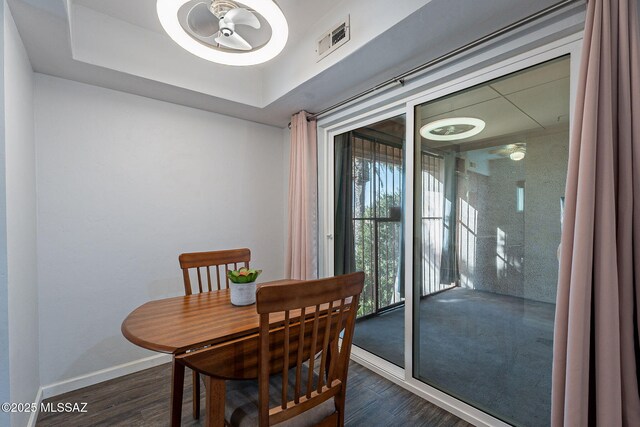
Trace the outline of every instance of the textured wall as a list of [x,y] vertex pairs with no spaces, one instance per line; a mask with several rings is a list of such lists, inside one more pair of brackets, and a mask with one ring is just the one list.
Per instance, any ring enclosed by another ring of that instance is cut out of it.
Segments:
[[496,278],[493,284],[493,291],[498,293],[517,296],[522,296],[525,285],[523,278],[523,271],[525,267],[524,251],[525,229],[524,212],[518,212],[516,208],[516,198],[518,183],[525,180],[527,163],[523,161],[514,161],[508,158],[489,161],[492,172],[489,182],[489,195],[486,213],[490,229],[488,230],[486,242],[492,242],[487,252],[491,258],[490,265],[494,266],[496,273]]
[[516,182],[524,180],[525,174],[524,162],[515,162],[509,159],[496,159],[488,161],[489,171],[488,176],[470,171],[459,180],[458,194],[459,206],[458,224],[461,285],[465,287],[511,295],[523,296],[524,213],[516,211]]
[[487,252],[479,249],[486,247],[488,239],[490,240],[490,230],[485,213],[487,209],[489,183],[489,177],[479,173],[470,172],[458,175],[458,201],[457,212],[458,220],[457,235],[460,281],[461,286],[473,289],[484,289],[485,284],[495,281],[495,272],[491,267],[491,251]]
[[568,158],[568,134],[564,133],[531,140],[527,147],[526,167],[527,171],[525,215],[525,249],[524,254],[526,262],[524,297],[531,299],[555,303],[558,271],[557,249],[561,239],[560,214],[560,198],[564,196]]
[[[460,174],[458,188],[458,220],[460,283],[465,287],[549,302],[555,302],[558,267],[556,253],[560,238],[560,198],[564,193],[568,155],[568,133],[561,133],[529,139],[527,146],[527,154],[524,160],[516,162],[507,158],[489,160],[489,176],[472,172]],[[516,195],[518,183],[525,182],[525,200],[524,213],[516,210]]]

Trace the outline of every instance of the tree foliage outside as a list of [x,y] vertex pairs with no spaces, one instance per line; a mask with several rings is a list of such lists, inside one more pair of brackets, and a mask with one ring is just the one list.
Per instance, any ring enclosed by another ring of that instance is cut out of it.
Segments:
[[[357,219],[353,219],[356,270],[365,272],[365,284],[361,299],[361,306],[358,313],[359,317],[376,312],[376,283],[377,281],[378,309],[383,308],[400,301],[399,297],[396,291],[398,287],[401,262],[401,218],[399,214],[401,204],[401,191],[391,193],[377,194],[373,203],[369,203],[361,209]],[[377,244],[377,260],[376,257],[376,242]],[[354,194],[358,194],[357,188]]]

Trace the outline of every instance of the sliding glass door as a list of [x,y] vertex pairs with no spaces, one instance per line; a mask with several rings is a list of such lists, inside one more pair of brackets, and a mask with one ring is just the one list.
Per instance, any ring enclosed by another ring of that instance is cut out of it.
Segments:
[[355,345],[401,366],[404,364],[404,294],[402,284],[403,259],[402,254],[402,208],[404,204],[404,153],[405,121],[404,116],[398,116],[336,136],[334,142],[334,170],[335,175],[334,204],[335,208],[334,227],[334,267],[336,274],[357,271],[365,271],[365,286],[362,294],[356,329]]
[[552,346],[561,221],[569,142],[569,59],[564,57],[415,107],[413,307],[413,376],[418,379],[511,424],[527,426],[549,425]]
[[[333,274],[364,270],[366,278],[354,339],[356,355],[398,377],[407,359],[412,364],[404,372],[405,383],[431,394],[433,387],[498,419],[517,426],[549,426],[550,419],[552,351],[559,249],[569,144],[570,58],[565,56],[423,103],[410,99],[412,146],[405,146],[405,114],[331,135],[333,174],[333,241]],[[411,312],[405,312],[405,296],[410,303]]]

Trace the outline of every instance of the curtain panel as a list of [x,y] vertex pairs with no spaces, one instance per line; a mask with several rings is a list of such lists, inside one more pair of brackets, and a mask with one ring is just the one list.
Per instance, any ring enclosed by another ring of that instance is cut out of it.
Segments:
[[334,251],[334,273],[337,275],[350,273],[355,271],[354,237],[352,220],[353,216],[353,152],[352,133],[348,132],[335,137],[335,185],[334,192],[335,196]]
[[587,13],[569,158],[556,311],[552,389],[552,426],[640,426],[639,368],[640,292],[640,62],[639,57],[637,0],[588,0]]
[[317,262],[318,258],[317,167],[317,130],[315,121],[308,121],[306,112],[302,111],[292,116],[291,123],[290,171],[289,178],[288,209],[288,233],[285,272],[287,278],[304,280],[317,278],[318,274]]

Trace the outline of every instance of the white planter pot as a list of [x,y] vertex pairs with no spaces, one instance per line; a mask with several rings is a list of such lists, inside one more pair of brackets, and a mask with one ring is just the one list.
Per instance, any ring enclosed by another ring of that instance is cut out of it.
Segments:
[[256,281],[248,283],[230,283],[231,301],[232,304],[238,306],[244,306],[256,303]]

